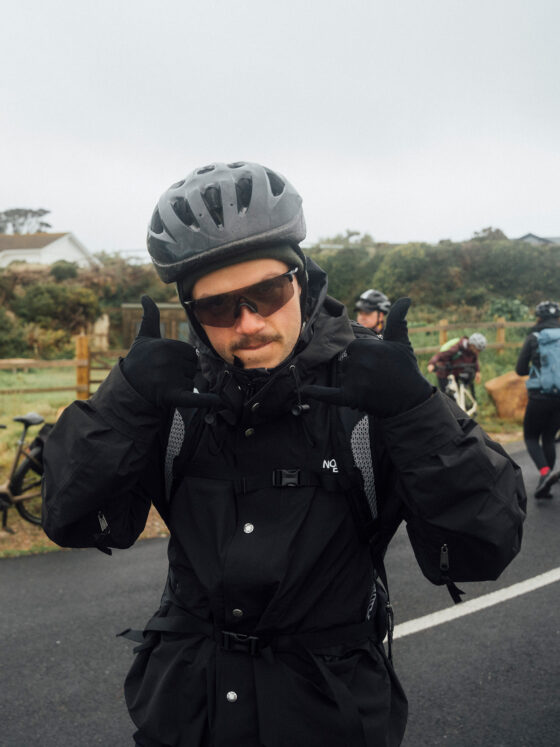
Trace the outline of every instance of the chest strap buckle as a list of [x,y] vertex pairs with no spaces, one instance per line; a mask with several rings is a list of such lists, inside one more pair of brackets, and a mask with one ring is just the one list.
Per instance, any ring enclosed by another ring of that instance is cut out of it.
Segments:
[[275,469],[272,474],[272,483],[273,487],[296,487],[300,485],[300,469]]

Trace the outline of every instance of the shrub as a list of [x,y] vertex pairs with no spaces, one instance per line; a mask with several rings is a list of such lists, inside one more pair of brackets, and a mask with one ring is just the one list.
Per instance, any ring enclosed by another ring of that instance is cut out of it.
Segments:
[[21,326],[12,314],[8,313],[5,309],[0,308],[0,358],[28,357],[31,351],[27,343]]

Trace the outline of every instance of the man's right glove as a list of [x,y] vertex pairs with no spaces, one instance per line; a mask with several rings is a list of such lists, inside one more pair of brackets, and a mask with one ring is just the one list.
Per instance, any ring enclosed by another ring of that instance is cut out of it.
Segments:
[[144,312],[139,332],[128,353],[121,363],[123,374],[129,383],[145,400],[159,408],[180,407],[209,407],[220,405],[221,399],[215,394],[199,394],[193,392],[195,374],[197,370],[197,353],[193,346],[180,341],[161,338],[159,308],[149,296],[145,295],[141,299]]
[[341,387],[337,388],[310,385],[302,387],[302,395],[333,404],[351,407],[382,418],[391,417],[419,405],[431,396],[432,386],[420,373],[408,335],[406,316],[410,303],[410,298],[401,298],[395,302],[387,318],[383,339],[373,337],[356,339],[348,346],[347,355],[342,364]]

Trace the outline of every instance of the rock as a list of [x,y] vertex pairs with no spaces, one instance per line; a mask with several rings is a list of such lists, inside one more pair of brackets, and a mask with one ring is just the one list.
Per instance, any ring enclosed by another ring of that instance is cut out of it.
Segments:
[[526,387],[525,383],[528,377],[520,377],[513,371],[510,371],[485,383],[485,387],[496,407],[498,417],[508,420],[522,422],[528,400]]

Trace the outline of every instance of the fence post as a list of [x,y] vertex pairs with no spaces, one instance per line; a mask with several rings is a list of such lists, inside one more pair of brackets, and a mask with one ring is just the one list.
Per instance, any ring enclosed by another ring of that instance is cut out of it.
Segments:
[[447,329],[448,319],[441,319],[438,324],[439,330],[439,343],[440,347],[446,342],[448,338]]
[[88,399],[90,394],[89,390],[90,384],[90,363],[89,340],[88,336],[84,334],[80,334],[76,338],[76,396],[78,400],[84,400]]
[[506,337],[506,321],[505,317],[497,317],[496,334],[496,343],[500,346],[497,352],[502,353],[505,347]]

